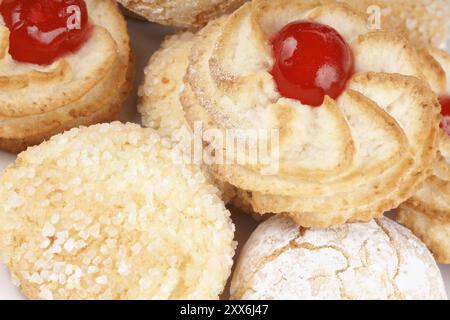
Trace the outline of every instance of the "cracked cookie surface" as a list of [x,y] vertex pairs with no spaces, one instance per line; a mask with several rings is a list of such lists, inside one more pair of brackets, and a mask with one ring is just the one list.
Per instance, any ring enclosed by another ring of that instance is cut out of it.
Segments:
[[424,245],[404,227],[386,218],[365,223],[354,223],[320,230],[300,228],[287,218],[281,217],[274,217],[260,225],[251,237],[241,253],[231,285],[231,296],[235,299],[445,299],[446,295],[441,275],[431,255]]

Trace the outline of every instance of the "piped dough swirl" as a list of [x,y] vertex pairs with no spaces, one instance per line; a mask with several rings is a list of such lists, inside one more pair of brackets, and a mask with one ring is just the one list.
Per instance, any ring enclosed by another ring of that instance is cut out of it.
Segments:
[[126,24],[114,1],[86,0],[91,24],[93,28],[91,37],[78,51],[63,57],[48,66],[41,66],[14,61],[8,53],[9,39],[9,30],[2,22],[0,26],[0,89],[0,148],[12,151],[19,151],[30,145],[38,143],[54,134],[78,125],[99,122],[112,119],[118,112],[130,89],[132,68],[130,63],[131,55]]
[[[398,214],[398,220],[408,227],[427,244],[437,260],[442,263],[450,264],[450,137],[441,129],[439,134],[438,157],[433,166],[432,175],[410,199],[400,207]],[[446,74],[447,80],[447,86],[445,90],[442,94],[446,94],[450,93],[450,55],[443,51],[436,49],[429,50],[433,56],[441,65]]]
[[[264,164],[250,164],[212,165],[211,169],[219,180],[235,185],[240,198],[258,213],[276,213],[288,215],[302,226],[324,227],[352,220],[368,220],[396,207],[413,193],[417,187],[429,174],[430,166],[436,155],[436,141],[438,130],[439,104],[431,88],[444,88],[445,77],[439,66],[428,53],[416,50],[401,37],[387,32],[367,30],[365,17],[345,4],[337,4],[333,1],[268,1],[260,0],[246,4],[230,16],[215,20],[193,37],[189,46],[183,52],[188,62],[176,71],[185,75],[181,87],[181,103],[186,121],[193,127],[196,121],[201,121],[204,127],[218,129],[225,135],[228,130],[279,130],[279,172],[274,175],[261,174]],[[288,23],[302,19],[314,20],[335,28],[351,46],[355,55],[356,72],[343,95],[336,100],[327,97],[320,108],[312,108],[301,104],[297,101],[281,97],[269,72],[273,63],[270,39]],[[158,91],[147,88],[151,102],[156,104]],[[249,155],[230,152],[225,147],[224,154],[231,155],[231,160]],[[173,84],[180,76],[169,74],[167,80]],[[146,113],[144,106],[140,111]]]

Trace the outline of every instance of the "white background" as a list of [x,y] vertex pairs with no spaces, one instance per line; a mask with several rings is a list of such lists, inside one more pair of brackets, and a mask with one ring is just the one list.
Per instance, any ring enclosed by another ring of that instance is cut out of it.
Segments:
[[[132,40],[132,46],[136,55],[136,71],[135,88],[125,106],[120,118],[123,121],[139,122],[139,117],[136,110],[136,90],[143,77],[143,70],[150,56],[159,46],[165,35],[169,34],[172,30],[154,24],[133,20],[129,20],[129,29]],[[256,225],[253,219],[243,214],[237,212],[233,214],[233,219],[237,227],[237,233],[236,237],[241,247]],[[17,288],[12,285],[7,268],[0,264],[0,299],[24,299]],[[16,159],[14,155],[6,153],[0,151],[0,171]],[[450,266],[445,266],[441,265],[440,268],[446,283],[447,291],[450,298]]]

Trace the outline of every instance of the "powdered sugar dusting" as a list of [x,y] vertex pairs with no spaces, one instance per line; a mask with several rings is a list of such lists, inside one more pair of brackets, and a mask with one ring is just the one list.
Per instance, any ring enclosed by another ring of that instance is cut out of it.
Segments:
[[302,230],[287,218],[275,217],[263,223],[251,237],[241,255],[232,283],[231,292],[234,298],[255,299],[444,299],[446,296],[441,275],[431,255],[424,245],[405,228],[386,218],[368,223],[354,223],[321,230]]

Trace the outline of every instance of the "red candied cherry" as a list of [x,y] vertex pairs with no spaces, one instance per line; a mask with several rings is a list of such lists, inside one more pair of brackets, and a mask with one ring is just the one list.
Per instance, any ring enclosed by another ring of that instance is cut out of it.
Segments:
[[271,41],[273,48],[275,63],[271,72],[282,96],[298,100],[303,104],[313,106],[321,106],[326,95],[334,99],[338,98],[345,89],[348,81],[352,76],[354,71],[354,58],[350,47],[336,30],[328,26],[312,21],[302,21],[291,22],[281,30]]
[[441,106],[441,108],[442,120],[440,125],[443,130],[450,136],[450,95],[444,95],[439,98],[439,99]]
[[10,31],[9,54],[17,61],[42,65],[49,65],[57,59],[67,54],[78,50],[87,39],[90,33],[86,3],[82,0],[4,0],[0,6],[0,11],[6,25]]

